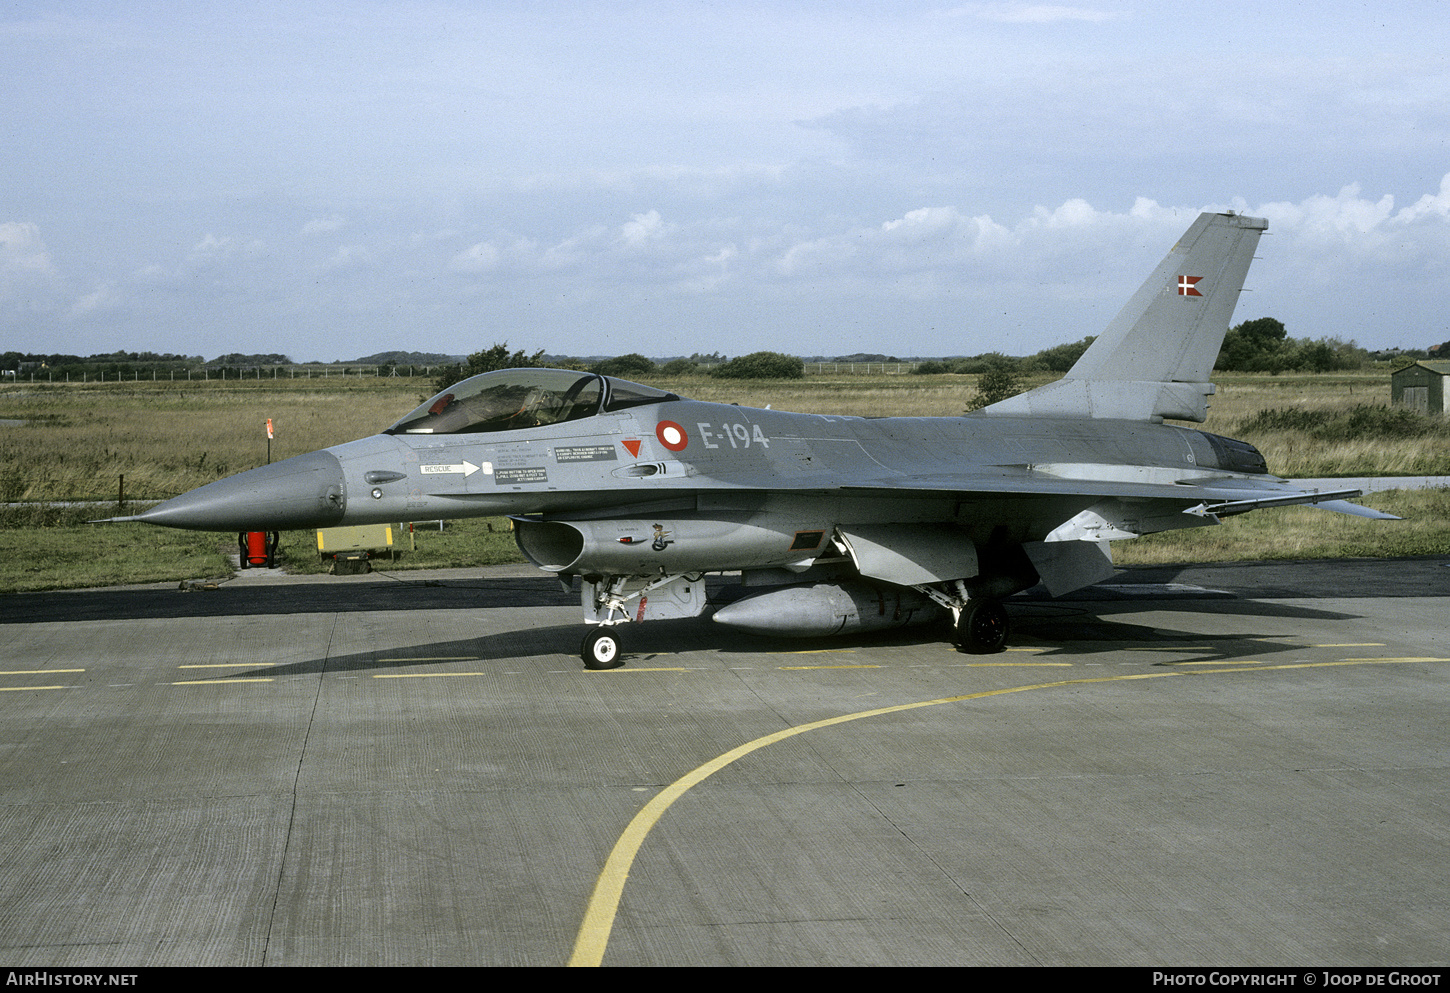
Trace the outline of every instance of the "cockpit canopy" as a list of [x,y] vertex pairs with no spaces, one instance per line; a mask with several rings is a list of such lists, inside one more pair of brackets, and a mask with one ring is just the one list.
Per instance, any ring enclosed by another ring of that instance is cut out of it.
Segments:
[[589,373],[556,369],[524,368],[489,372],[461,381],[431,399],[386,430],[386,434],[450,434],[481,433],[530,428],[594,416],[600,412],[679,399],[678,395],[650,387]]

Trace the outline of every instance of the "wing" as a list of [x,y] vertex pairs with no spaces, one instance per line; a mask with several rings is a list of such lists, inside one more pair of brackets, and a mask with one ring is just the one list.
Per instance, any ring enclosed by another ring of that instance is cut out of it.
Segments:
[[[1024,467],[996,467],[996,470],[872,480],[841,488],[843,492],[877,496],[949,498],[960,502],[958,515],[967,520],[988,507],[1000,517],[983,522],[989,527],[1012,524],[1030,530],[1019,545],[1051,596],[1059,596],[1110,577],[1115,572],[1109,542],[1162,531],[1217,524],[1220,518],[1263,508],[1304,505],[1377,519],[1397,519],[1391,515],[1346,502],[1361,492],[1357,489],[1307,489],[1276,477],[1214,477],[1171,481],[1060,478]],[[875,530],[857,527],[840,535],[863,575],[902,584],[977,574],[980,564],[974,548],[970,558],[952,559],[950,550],[961,545],[933,532],[933,525],[884,525]],[[1123,475],[1126,466],[1101,466],[1105,474]]]
[[1168,501],[1181,505],[1181,512],[1202,516],[1229,516],[1259,509],[1296,505],[1317,505],[1324,509],[1375,519],[1400,519],[1392,515],[1346,502],[1363,494],[1359,489],[1300,488],[1290,480],[1273,477],[1206,477],[1167,482],[1117,480],[1105,477],[1122,474],[1124,466],[1102,466],[1103,478],[1065,478],[1023,466],[957,473],[887,477],[841,487],[842,491],[878,494],[891,491],[914,496],[933,495],[963,499],[978,495],[1051,496],[1074,496]]

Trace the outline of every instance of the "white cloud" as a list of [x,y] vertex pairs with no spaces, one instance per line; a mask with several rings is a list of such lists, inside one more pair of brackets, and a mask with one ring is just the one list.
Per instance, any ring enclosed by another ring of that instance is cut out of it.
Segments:
[[915,241],[943,237],[958,227],[964,218],[955,207],[927,207],[909,211],[901,218],[885,221],[881,226],[882,232],[904,240]]
[[234,250],[235,242],[231,237],[217,237],[209,232],[191,249],[191,258],[196,259],[213,259],[227,256]]
[[[1100,330],[1201,210],[1235,210],[1270,219],[1269,234],[1251,273],[1239,320],[1271,314],[1291,322],[1295,336],[1339,336],[1374,343],[1391,328],[1412,328],[1413,334],[1443,341],[1445,321],[1438,317],[1437,288],[1450,266],[1450,179],[1434,194],[1420,197],[1413,207],[1395,212],[1393,196],[1366,197],[1353,185],[1334,195],[1313,195],[1293,203],[1162,206],[1150,197],[1136,197],[1126,211],[1099,208],[1073,197],[1054,207],[1040,207],[1010,224],[949,205],[917,208],[874,225],[843,226],[817,232],[779,250],[767,274],[747,271],[746,258],[732,291],[768,281],[804,309],[830,314],[842,299],[854,300],[859,322],[878,328],[860,347],[903,353],[889,344],[898,334],[887,329],[916,323],[974,328],[973,338],[915,345],[919,354],[948,354],[996,349],[1023,354]],[[822,342],[815,350],[827,353],[835,346]]]
[[[1140,226],[1146,209],[1141,201],[1134,204],[1139,216],[1098,211],[1081,199],[1073,199],[1053,209],[1040,207],[1011,228],[986,215],[970,215],[954,206],[920,207],[876,226],[846,229],[792,245],[781,254],[775,269],[786,277],[807,270],[819,276],[833,270],[870,278],[873,274],[896,281],[903,272],[956,272],[959,280],[969,271],[1003,273],[1020,272],[1024,266],[1039,268],[1043,259],[1093,244],[1101,246],[1105,228],[1117,232],[1125,227]],[[944,289],[951,281],[945,279],[940,282]]]
[[1403,209],[1392,218],[1395,224],[1410,224],[1423,220],[1438,218],[1442,221],[1450,221],[1450,172],[1442,178],[1438,194],[1424,194],[1414,205]]
[[1442,178],[1438,193],[1423,195],[1411,206],[1395,211],[1393,195],[1387,194],[1374,198],[1363,197],[1359,184],[1347,185],[1335,196],[1315,195],[1296,203],[1274,202],[1249,210],[1270,219],[1270,231],[1293,242],[1287,266],[1307,268],[1311,263],[1320,281],[1350,278],[1347,272],[1336,272],[1336,267],[1352,267],[1355,281],[1364,282],[1367,271],[1381,270],[1383,279],[1395,281],[1420,268],[1445,269],[1447,251],[1450,247],[1450,173]]
[[860,230],[853,236],[848,234],[819,238],[793,245],[782,254],[775,267],[779,273],[788,277],[800,274],[818,274],[839,268],[857,255],[859,242],[868,235]]
[[474,274],[488,272],[497,268],[500,256],[499,249],[490,242],[479,242],[460,252],[453,257],[448,266],[449,271]]
[[1042,207],[1036,207],[1031,223],[1049,228],[1083,228],[1103,219],[1106,215],[1100,213],[1084,200],[1076,198],[1067,201],[1055,209],[1050,211]]
[[373,254],[365,245],[344,245],[339,247],[328,260],[324,268],[330,271],[337,271],[351,269],[370,265],[376,260]]
[[76,300],[69,309],[68,316],[74,319],[83,319],[99,311],[114,310],[120,306],[121,302],[115,283],[109,281],[98,286],[90,293],[84,295]]
[[592,225],[580,230],[545,250],[537,261],[542,268],[553,271],[578,268],[588,264],[592,258],[596,257],[608,238],[608,229],[602,225]]
[[186,261],[186,267],[193,270],[216,267],[239,260],[252,261],[262,257],[268,251],[265,240],[255,238],[243,241],[231,236],[218,236],[209,232],[193,246]]
[[632,215],[632,220],[623,224],[620,230],[620,240],[629,247],[638,247],[665,234],[669,228],[663,221],[660,212],[652,209],[646,213]]
[[54,271],[50,255],[41,239],[38,225],[28,222],[0,222],[0,277],[7,281],[29,277],[54,275]]
[[1374,201],[1361,198],[1359,184],[1352,184],[1341,189],[1336,196],[1315,195],[1297,204],[1271,203],[1260,208],[1268,218],[1303,238],[1313,240],[1335,240],[1347,243],[1363,243],[1366,236],[1375,232],[1393,212],[1394,197],[1387,194]]
[[[8,306],[0,314],[6,316],[11,306],[30,314],[53,306],[61,284],[50,254],[41,238],[38,225],[28,222],[2,222],[0,226],[0,302]],[[25,319],[15,317],[22,325]]]

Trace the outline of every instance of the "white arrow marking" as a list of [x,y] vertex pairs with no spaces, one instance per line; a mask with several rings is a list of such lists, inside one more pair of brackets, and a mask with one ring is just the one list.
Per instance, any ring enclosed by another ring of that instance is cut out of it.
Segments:
[[444,464],[420,465],[420,470],[423,475],[436,474],[461,474],[466,477],[480,470],[479,466],[466,461],[459,464]]

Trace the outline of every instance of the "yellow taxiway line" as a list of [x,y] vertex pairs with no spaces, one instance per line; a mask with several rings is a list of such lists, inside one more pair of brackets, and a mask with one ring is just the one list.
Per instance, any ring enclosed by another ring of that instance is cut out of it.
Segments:
[[1327,662],[1291,663],[1269,666],[1249,662],[1245,668],[1197,670],[1177,669],[1148,673],[1082,678],[1004,688],[892,706],[847,714],[785,729],[745,743],[693,769],[660,791],[631,820],[611,851],[592,891],[568,966],[587,967],[600,965],[606,950],[624,888],[633,863],[648,834],[665,812],[691,788],[738,760],[765,747],[811,731],[859,720],[924,708],[1015,693],[1077,685],[1170,677],[1209,676],[1233,672],[1264,672],[1272,670],[1351,665],[1427,662],[1450,662],[1450,658],[1403,658],[1349,659]]

